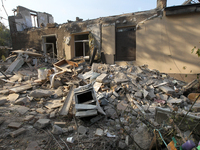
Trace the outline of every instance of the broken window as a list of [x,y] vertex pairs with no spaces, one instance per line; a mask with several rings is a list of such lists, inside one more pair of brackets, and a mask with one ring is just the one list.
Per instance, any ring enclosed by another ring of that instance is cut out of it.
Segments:
[[85,56],[83,57],[88,56],[89,56],[89,51],[90,53],[89,48],[89,44],[88,35],[90,34],[83,34],[81,35],[75,35],[75,55],[76,57],[81,56]]
[[37,13],[34,12],[30,12],[32,24],[32,27],[38,27],[37,17]]
[[115,60],[118,61],[135,61],[136,59],[136,36],[135,27],[127,27],[123,28],[117,28],[116,31],[116,51]]

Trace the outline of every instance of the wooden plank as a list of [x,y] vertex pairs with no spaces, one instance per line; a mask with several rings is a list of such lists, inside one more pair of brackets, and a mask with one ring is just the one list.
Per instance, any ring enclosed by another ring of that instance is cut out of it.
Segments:
[[60,115],[66,116],[67,115],[72,101],[74,93],[74,86],[73,84],[70,88],[69,92],[67,96],[61,109],[59,112]]
[[33,87],[32,86],[31,84],[26,84],[28,85],[24,85],[17,87],[15,87],[11,89],[10,90],[11,93],[18,93],[29,89]]
[[15,53],[28,54],[29,56],[42,57],[42,54],[36,53],[30,51],[16,50],[14,51],[11,52],[13,53]]

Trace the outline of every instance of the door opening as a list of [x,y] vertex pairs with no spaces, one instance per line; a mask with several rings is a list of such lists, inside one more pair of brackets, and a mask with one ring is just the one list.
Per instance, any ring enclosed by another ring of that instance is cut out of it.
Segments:
[[57,57],[57,48],[56,44],[58,42],[56,42],[57,40],[55,35],[46,35],[42,37],[43,45],[43,50],[46,57],[45,61],[47,61],[47,59],[51,61],[51,62],[55,62]]

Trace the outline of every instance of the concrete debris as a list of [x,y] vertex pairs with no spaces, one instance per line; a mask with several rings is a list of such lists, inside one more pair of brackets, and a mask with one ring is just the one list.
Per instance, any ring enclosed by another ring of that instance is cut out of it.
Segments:
[[39,119],[34,125],[35,128],[40,129],[44,128],[50,124],[50,119]]
[[11,122],[8,126],[9,128],[13,128],[18,129],[22,126],[22,124],[17,122]]
[[58,135],[62,134],[63,132],[62,128],[57,125],[53,125],[52,133]]
[[15,137],[16,137],[21,134],[27,131],[26,130],[25,128],[21,128],[12,132],[10,132],[10,136],[14,138]]
[[41,90],[38,89],[36,90],[34,90],[30,92],[29,96],[36,98],[47,97],[51,96],[53,93],[53,92],[48,90],[44,90],[40,89]]
[[[1,80],[2,84],[0,88],[0,112],[0,125],[3,129],[0,129],[0,144],[9,134],[17,139],[19,135],[24,133],[23,137],[29,137],[33,142],[24,145],[26,146],[21,149],[30,148],[32,144],[41,149],[48,149],[47,145],[48,137],[43,133],[47,133],[53,137],[57,135],[62,135],[61,139],[68,139],[62,141],[67,141],[70,145],[76,149],[87,149],[95,145],[96,141],[105,141],[104,146],[100,149],[146,149],[157,144],[159,150],[165,145],[161,142],[155,144],[155,133],[157,140],[160,139],[159,134],[165,135],[164,140],[168,141],[174,137],[180,143],[184,143],[177,134],[183,131],[189,131],[183,134],[188,140],[192,140],[197,143],[199,139],[195,139],[196,135],[200,136],[200,125],[198,124],[200,108],[199,95],[198,87],[195,91],[190,92],[198,83],[197,79],[188,84],[182,81],[176,80],[167,75],[156,70],[151,70],[144,66],[137,66],[131,65],[123,66],[93,63],[91,67],[86,62],[83,57],[79,58],[74,58],[73,61],[65,60],[61,60],[53,64],[54,68],[49,64],[44,62],[46,60],[39,53],[24,51],[17,51],[19,55],[15,61],[10,65],[5,73],[8,78]],[[37,134],[43,138],[42,142],[35,140]],[[195,135],[189,138],[190,134]],[[46,73],[41,73],[44,69]],[[177,128],[181,130],[176,132]],[[35,137],[32,140],[30,136]],[[56,143],[57,137],[54,139]],[[112,138],[112,142],[108,139]],[[50,145],[54,142],[50,141]],[[24,61],[26,65],[23,65]],[[13,70],[15,74],[12,74]],[[167,133],[174,132],[172,134]]]
[[2,98],[0,100],[0,106],[4,105],[7,101],[6,97]]
[[79,126],[78,129],[78,133],[82,135],[85,135],[87,133],[88,129],[87,128],[83,126]]

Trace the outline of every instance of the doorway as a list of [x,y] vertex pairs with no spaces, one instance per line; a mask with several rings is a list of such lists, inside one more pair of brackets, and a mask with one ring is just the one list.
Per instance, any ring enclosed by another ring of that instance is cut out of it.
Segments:
[[45,61],[47,61],[46,58],[49,58],[53,60],[51,61],[55,61],[57,57],[57,40],[56,35],[46,35],[42,36],[42,45],[44,53],[46,57],[45,56]]

